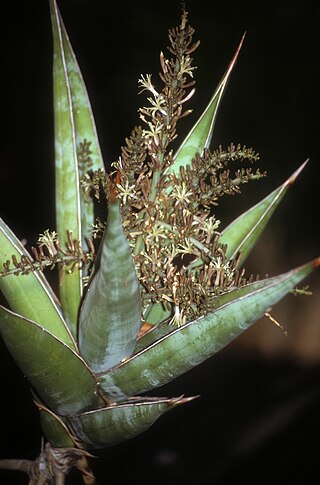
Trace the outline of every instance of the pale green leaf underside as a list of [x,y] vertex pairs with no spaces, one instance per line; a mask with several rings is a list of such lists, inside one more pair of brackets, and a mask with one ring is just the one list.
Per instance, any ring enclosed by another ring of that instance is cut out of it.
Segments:
[[19,367],[30,383],[41,400],[53,411],[63,416],[73,414],[99,404],[100,400],[97,395],[97,388],[94,376],[81,358],[71,349],[38,324],[28,319],[22,317],[0,306],[0,333],[9,351]]
[[[44,276],[42,272],[31,272],[27,275],[11,275],[0,277],[0,288],[6,299],[10,307],[14,312],[38,323],[72,348],[75,349],[75,343],[63,318],[59,304],[50,286]],[[0,221],[0,265],[11,259],[12,255],[16,256],[18,262],[23,255],[32,261],[32,257],[28,253],[19,240],[1,218]]]
[[319,259],[280,276],[264,280],[257,290],[253,285],[252,292],[241,289],[246,293],[205,316],[174,330],[115,368],[100,376],[101,386],[108,395],[120,400],[129,395],[139,394],[162,385],[177,377],[210,357],[221,349],[262,316],[315,268],[320,264]]

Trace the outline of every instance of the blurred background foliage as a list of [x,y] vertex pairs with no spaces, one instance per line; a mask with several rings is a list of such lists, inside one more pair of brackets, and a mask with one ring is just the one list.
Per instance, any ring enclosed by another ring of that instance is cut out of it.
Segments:
[[[133,471],[140,484],[195,485],[231,485],[245,479],[247,484],[266,484],[285,479],[292,484],[306,483],[319,477],[320,429],[320,292],[319,271],[307,279],[314,294],[309,297],[287,297],[271,313],[287,330],[288,336],[264,318],[217,356],[166,387],[168,395],[201,394],[200,399],[167,415],[144,435],[120,446],[99,453],[100,459],[94,463],[100,483],[124,484]],[[197,90],[191,102],[194,114],[180,122],[180,135],[184,135],[204,108],[227,66],[244,31],[248,34],[219,111],[213,146],[239,142],[252,147],[261,154],[260,168],[268,171],[268,178],[244,188],[242,195],[223,199],[216,214],[225,224],[279,185],[309,156],[310,162],[280,206],[246,265],[247,272],[275,275],[319,255],[319,108],[318,32],[320,25],[320,3],[316,0],[243,1],[212,2],[188,0],[189,21],[202,43],[195,54]],[[45,0],[4,2],[2,7],[1,50],[2,118],[0,211],[3,218],[19,236],[32,244],[42,230],[54,227],[53,111],[52,106],[52,45],[49,8]],[[144,98],[138,96],[137,80],[141,73],[157,73],[159,69],[159,52],[167,46],[167,29],[178,24],[180,16],[180,1],[167,0],[157,3],[144,0],[137,2],[106,2],[102,0],[60,0],[59,5],[89,91],[105,161],[109,163],[118,158],[124,138],[138,121],[137,110]],[[36,410],[31,401],[26,382],[0,342],[2,391],[0,403],[3,419],[0,437],[0,456],[34,458],[39,452],[41,434]],[[1,472],[0,483],[24,484],[26,478]],[[80,483],[76,475],[70,483]]]

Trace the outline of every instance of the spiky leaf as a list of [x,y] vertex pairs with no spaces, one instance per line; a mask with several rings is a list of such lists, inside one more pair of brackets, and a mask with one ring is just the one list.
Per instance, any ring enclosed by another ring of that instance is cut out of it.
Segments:
[[[82,240],[84,245],[94,221],[92,204],[80,188],[80,178],[83,173],[81,163],[85,161],[80,159],[81,143],[90,142],[92,169],[103,168],[102,160],[91,110],[90,104],[80,71],[60,16],[55,0],[50,0],[54,48],[54,63],[53,70],[55,130],[56,199],[56,209],[57,229],[62,243],[67,243],[67,230],[72,231],[73,238]],[[82,293],[81,271],[77,268],[70,274],[65,274],[61,282],[60,292],[63,311],[68,324],[74,336],[76,335],[76,328],[79,306]]]
[[281,299],[316,267],[320,265],[320,258],[282,275],[250,284],[238,289],[234,299],[216,310],[200,318],[172,331],[126,361],[105,374],[101,375],[101,386],[109,396],[121,400],[126,396],[144,392],[162,385],[177,377],[212,356],[262,316],[271,307]]
[[175,154],[173,164],[169,166],[166,173],[179,173],[180,167],[185,167],[191,163],[191,161],[197,153],[201,154],[205,148],[209,148],[211,141],[214,129],[217,113],[230,76],[239,54],[245,37],[243,36],[237,49],[225,73],[215,91],[208,105],[182,143]]
[[[67,344],[75,350],[75,344],[65,321],[64,321],[58,301],[42,272],[35,271],[25,275],[9,275],[0,277],[0,288],[4,295],[11,309],[15,312],[42,325],[49,331]],[[1,218],[0,221],[0,265],[11,260],[13,255],[19,262],[23,256],[32,262],[32,257],[26,250],[19,240]]]
[[231,259],[240,251],[242,254],[242,263],[253,248],[272,215],[289,188],[295,181],[309,160],[306,160],[284,183],[247,211],[242,214],[227,226],[221,233],[220,242],[227,245],[226,256]]
[[90,406],[99,404],[100,400],[97,394],[96,380],[90,370],[79,356],[63,342],[54,336],[43,327],[36,323],[12,312],[0,306],[0,333],[9,351],[41,400],[53,411],[62,415],[70,415],[86,409]]
[[163,414],[176,405],[189,401],[191,399],[179,398],[174,398],[170,399],[162,398],[140,398],[131,402],[120,404],[116,406],[111,406],[101,409],[87,412],[71,418],[72,425],[76,432],[78,438],[89,448],[98,448],[113,445],[134,437],[147,430],[154,422],[158,418]]
[[134,348],[136,340],[141,324],[141,312],[140,289],[130,248],[123,229],[120,214],[120,205],[119,200],[109,202],[108,221],[101,246],[100,257],[100,266],[93,279],[86,294],[80,313],[79,324],[79,345],[81,354],[94,372],[100,372],[118,364],[122,359],[130,356]]
[[[60,30],[62,45],[60,42],[60,47],[63,51],[66,68],[66,73],[69,83],[71,95],[73,120],[74,120],[75,140],[77,149],[79,173],[80,177],[90,170],[95,171],[99,169],[104,170],[104,165],[90,102],[85,84],[77,61],[59,11],[55,4],[55,14],[57,21],[57,26]],[[87,197],[80,191],[81,215],[81,230],[83,247],[86,247],[86,238],[91,236],[94,217],[93,202],[91,198]]]

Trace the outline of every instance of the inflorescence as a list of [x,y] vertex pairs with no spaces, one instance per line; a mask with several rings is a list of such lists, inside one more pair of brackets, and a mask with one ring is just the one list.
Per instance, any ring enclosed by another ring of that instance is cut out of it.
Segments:
[[[194,29],[188,24],[187,14],[184,10],[180,26],[169,30],[169,58],[160,52],[160,66],[159,83],[161,87],[156,87],[150,74],[142,75],[139,81],[140,93],[147,93],[147,105],[138,110],[144,126],[136,126],[122,148],[120,158],[112,165],[118,175],[117,191],[120,199],[123,224],[132,250],[140,282],[143,305],[145,316],[151,303],[160,303],[168,315],[168,321],[180,325],[205,313],[214,307],[215,296],[245,284],[244,270],[238,270],[241,254],[230,260],[226,257],[226,247],[219,242],[219,222],[216,218],[213,211],[221,196],[239,194],[241,185],[264,177],[266,173],[251,169],[251,165],[260,158],[251,148],[232,144],[226,149],[220,147],[212,152],[206,148],[202,154],[198,153],[186,168],[181,168],[179,173],[167,173],[167,169],[175,161],[171,145],[177,135],[176,128],[180,119],[192,112],[183,106],[193,97],[195,87],[193,60],[191,56],[200,43],[193,41]],[[19,262],[16,257],[5,263],[2,275],[22,274],[54,267],[58,263],[62,263],[63,271],[71,271],[76,267],[92,264],[95,252],[92,241],[88,242],[89,251],[82,250],[80,241],[74,241],[69,232],[67,246],[62,249],[57,234],[46,231],[40,236],[37,248],[32,248],[33,258],[23,256]],[[91,171],[90,141],[85,139],[79,146],[78,157],[82,189],[86,196],[94,199],[97,207],[97,220],[93,232],[93,240],[100,240],[107,218],[107,207],[111,176],[100,170],[96,172]],[[235,162],[248,164],[232,171],[231,165]]]

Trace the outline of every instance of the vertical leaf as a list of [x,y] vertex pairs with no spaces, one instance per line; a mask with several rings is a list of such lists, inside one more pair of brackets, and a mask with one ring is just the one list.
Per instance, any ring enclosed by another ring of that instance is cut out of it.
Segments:
[[[104,170],[104,165],[99,143],[94,119],[88,95],[78,63],[70,42],[69,38],[59,11],[57,10],[59,17],[59,24],[61,32],[62,43],[70,88],[75,132],[75,136],[78,158],[79,175],[82,176],[89,170],[95,171],[99,169]],[[86,244],[85,238],[90,237],[94,221],[93,202],[91,198],[84,197],[80,190],[82,245]],[[87,157],[85,151],[86,145],[89,150]]]
[[[70,83],[63,46],[63,42],[59,17],[55,0],[50,1],[53,33],[54,49],[53,79],[54,95],[55,137],[55,166],[56,188],[56,213],[57,229],[62,243],[67,243],[66,231],[70,230],[75,239],[81,239],[81,215],[80,192],[75,130]],[[76,335],[76,325],[79,305],[82,292],[81,273],[78,268],[70,274],[64,274],[60,285],[60,294],[63,311],[68,324],[72,331],[73,335]]]
[[132,353],[141,324],[141,311],[140,288],[130,248],[123,229],[120,214],[120,204],[118,199],[109,203],[107,227],[100,248],[100,266],[91,282],[82,305],[79,318],[79,346],[81,354],[94,372],[100,372],[117,364]]
[[[91,169],[103,168],[103,164],[90,104],[85,86],[65,29],[55,0],[50,0],[50,4],[53,34],[54,50],[53,80],[54,88],[55,144],[56,185],[56,210],[57,228],[62,244],[67,242],[67,230],[72,231],[73,238],[80,239],[84,243],[89,234],[93,221],[93,207],[91,202],[86,199],[80,188],[80,179],[86,164],[92,163]],[[60,293],[63,311],[73,334],[76,335],[76,327],[79,305],[82,293],[81,271],[76,269],[70,274],[64,274],[61,284]],[[81,145],[88,142],[91,144],[86,146],[91,150],[90,161],[87,152],[85,161],[80,155]]]
[[187,136],[178,149],[174,157],[174,163],[169,166],[166,173],[179,173],[180,167],[186,167],[191,161],[195,157],[196,153],[202,153],[205,148],[209,148],[211,141],[215,124],[217,113],[230,76],[239,54],[244,40],[245,34],[244,34],[236,51],[224,75],[216,89],[208,105]]

